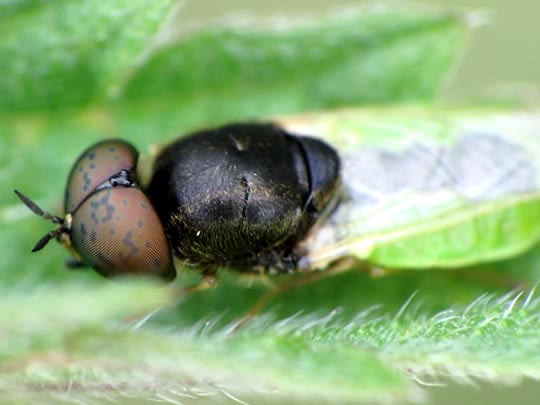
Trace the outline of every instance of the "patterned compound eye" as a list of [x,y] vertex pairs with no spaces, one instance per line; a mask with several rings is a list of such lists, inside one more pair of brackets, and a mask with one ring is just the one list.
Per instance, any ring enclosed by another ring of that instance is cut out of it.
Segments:
[[138,153],[132,145],[122,140],[105,140],[90,147],[81,154],[73,166],[68,178],[65,195],[64,206],[65,214],[74,212],[77,208],[95,189],[98,186],[111,177],[123,170],[133,170],[137,163]]
[[171,280],[176,276],[167,239],[161,223],[149,200],[140,189],[133,187],[115,187],[103,189],[93,194],[80,205],[73,215],[71,227],[71,237],[73,246],[84,261],[105,276],[115,276],[131,274],[139,274],[156,275],[165,280]]
[[133,274],[155,275],[167,281],[172,280],[176,276],[168,241],[162,224],[150,201],[137,185],[136,166],[138,153],[133,146],[123,140],[106,140],[92,146],[80,155],[73,167],[68,178],[65,196],[65,218],[49,214],[22,193],[15,191],[23,203],[36,214],[56,224],[56,228],[46,234],[37,242],[32,251],[39,251],[52,239],[56,239],[78,257],[75,264],[88,264],[104,276],[113,276]]

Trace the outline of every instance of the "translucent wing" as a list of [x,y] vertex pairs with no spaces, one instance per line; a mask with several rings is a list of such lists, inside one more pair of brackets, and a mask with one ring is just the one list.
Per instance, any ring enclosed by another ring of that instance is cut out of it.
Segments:
[[412,110],[369,113],[352,110],[325,115],[314,115],[282,122],[293,132],[318,135],[332,144],[340,151],[343,161],[344,201],[328,220],[311,234],[305,243],[311,267],[321,268],[337,258],[351,255],[385,267],[404,268],[454,267],[510,257],[522,252],[540,239],[540,169],[538,163],[540,155],[540,116],[536,113],[509,113],[480,111],[427,113]]

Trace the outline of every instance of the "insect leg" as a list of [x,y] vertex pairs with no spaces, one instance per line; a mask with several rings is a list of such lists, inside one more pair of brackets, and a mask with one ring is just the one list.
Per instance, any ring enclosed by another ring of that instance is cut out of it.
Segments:
[[480,268],[476,268],[472,267],[455,269],[452,275],[464,281],[479,284],[486,287],[507,290],[526,290],[532,288],[532,287],[527,281],[508,274],[501,273],[501,272],[487,266],[483,266]]
[[65,265],[68,269],[73,270],[86,269],[87,265],[78,259],[74,257],[69,257],[69,258],[65,260]]
[[191,286],[181,288],[176,290],[174,294],[175,298],[180,298],[186,295],[200,291],[216,287],[218,285],[218,281],[215,269],[205,269],[202,273],[202,277],[201,281]]
[[323,271],[315,271],[301,275],[300,277],[296,277],[278,285],[266,293],[257,301],[253,307],[237,320],[232,332],[234,332],[240,329],[264,309],[274,298],[291,289],[302,286],[347,272],[360,266],[362,270],[365,265],[357,259],[353,257],[344,257],[332,263],[328,268]]

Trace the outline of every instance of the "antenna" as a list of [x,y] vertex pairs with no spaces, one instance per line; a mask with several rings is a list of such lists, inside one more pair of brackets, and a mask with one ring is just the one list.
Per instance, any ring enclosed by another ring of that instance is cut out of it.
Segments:
[[51,214],[41,209],[38,205],[25,195],[18,191],[19,190],[14,190],[15,193],[24,204],[34,213],[39,216],[56,224],[60,225],[56,230],[50,231],[41,238],[36,244],[32,250],[34,252],[41,250],[51,239],[56,238],[60,235],[66,231],[63,226],[64,220],[57,216]]

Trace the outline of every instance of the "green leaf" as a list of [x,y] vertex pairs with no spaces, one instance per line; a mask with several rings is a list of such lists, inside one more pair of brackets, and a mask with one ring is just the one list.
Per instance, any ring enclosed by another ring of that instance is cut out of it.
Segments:
[[431,99],[436,95],[454,60],[460,53],[469,31],[462,15],[405,10],[373,9],[306,22],[289,21],[287,25],[253,22],[251,27],[236,27],[223,24],[184,36],[156,52],[151,41],[173,1],[115,0],[104,5],[91,2],[18,2],[0,7],[0,68],[4,73],[0,82],[0,109],[21,111],[72,107],[116,98],[147,109],[163,109],[164,104],[191,121],[195,118],[219,120],[348,104]]
[[[217,26],[187,35],[156,53],[138,72],[126,88],[122,97],[126,102],[152,110],[175,110],[180,122],[192,123],[194,119],[212,122],[249,117],[258,117],[278,113],[309,110],[341,105],[397,102],[409,100],[429,100],[435,97],[453,62],[461,51],[469,32],[462,16],[405,9],[366,8],[359,11],[307,22],[287,21],[287,24],[271,24],[243,27]],[[145,101],[151,100],[158,105]]]
[[51,109],[86,104],[111,94],[118,90],[141,61],[143,53],[174,1],[124,0],[115,0],[104,2],[80,1],[25,1],[11,2],[0,6],[0,69],[3,73],[0,79],[0,109],[23,110]]
[[[0,308],[4,311],[0,321],[3,336],[0,352],[3,366],[0,370],[0,384],[15,396],[31,398],[36,394],[48,396],[65,392],[59,399],[69,400],[99,397],[101,390],[108,390],[112,398],[120,398],[133,392],[141,393],[150,398],[174,398],[183,392],[194,395],[253,396],[255,392],[265,392],[268,397],[308,400],[322,399],[339,401],[368,400],[372,398],[411,395],[415,392],[398,374],[367,351],[345,346],[336,347],[278,331],[266,334],[255,341],[249,336],[217,334],[209,337],[200,336],[195,330],[171,333],[140,329],[137,323],[121,325],[110,321],[141,311],[149,311],[164,303],[163,289],[143,285],[109,285],[84,290],[80,285],[72,284],[62,288],[42,287],[39,293],[29,293],[23,301],[21,294],[4,295]],[[77,392],[70,395],[70,386]]]

